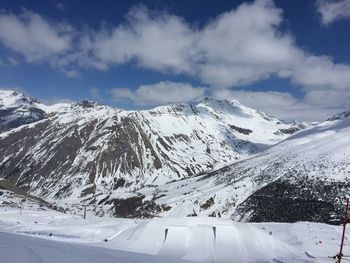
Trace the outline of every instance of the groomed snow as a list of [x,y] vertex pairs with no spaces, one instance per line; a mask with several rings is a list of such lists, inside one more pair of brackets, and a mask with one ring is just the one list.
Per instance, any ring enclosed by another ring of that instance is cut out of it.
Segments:
[[[331,262],[328,257],[336,254],[339,248],[339,243],[341,227],[322,224],[303,222],[293,224],[267,223],[252,224],[236,223],[229,220],[203,217],[183,218],[157,218],[150,220],[139,220],[91,217],[85,220],[80,216],[74,216],[53,211],[36,211],[29,208],[23,209],[0,207],[0,250],[2,262],[30,263],[43,262],[75,262],[126,262],[130,263],[137,262],[266,262]],[[350,251],[350,247],[346,240],[345,247],[345,254]]]
[[96,263],[142,263],[185,262],[185,261],[174,259],[167,257],[158,256],[136,253],[127,252],[98,247],[76,244],[73,245],[66,242],[49,241],[42,239],[7,233],[0,233],[0,244],[1,262],[12,263]]

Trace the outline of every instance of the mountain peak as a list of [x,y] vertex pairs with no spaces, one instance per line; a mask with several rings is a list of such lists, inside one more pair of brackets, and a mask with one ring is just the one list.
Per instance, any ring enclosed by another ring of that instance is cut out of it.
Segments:
[[231,103],[235,104],[242,105],[238,100],[234,99],[220,99],[208,96],[206,96],[199,102],[202,103],[214,102],[217,103]]
[[34,105],[32,104],[37,103],[39,102],[35,99],[31,97],[25,95],[19,92],[12,90],[0,90],[0,107],[8,108],[21,106],[22,105]]
[[328,121],[343,120],[341,119],[349,118],[350,116],[350,110],[349,110],[336,114],[326,120]]
[[279,121],[274,117],[270,116],[267,114],[263,112],[261,112],[253,108],[251,108],[240,103],[238,100],[234,99],[226,100],[228,99],[218,99],[210,97],[206,97],[196,106],[201,107],[204,105],[205,107],[209,107],[215,111],[224,112],[226,112],[248,118],[251,118],[255,116],[259,116],[264,119],[268,121]]
[[232,107],[239,107],[237,108],[246,107],[243,105],[238,101],[233,99],[231,100],[223,99],[219,99],[211,97],[205,96],[198,104],[198,105],[202,104],[210,106],[214,108],[219,107],[227,106]]

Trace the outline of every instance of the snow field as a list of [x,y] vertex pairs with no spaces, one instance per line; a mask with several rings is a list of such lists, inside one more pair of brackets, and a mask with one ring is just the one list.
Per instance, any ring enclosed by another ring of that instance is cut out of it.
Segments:
[[[314,241],[309,233],[305,231],[308,227],[321,226],[324,241],[331,235],[338,237],[340,228],[319,224],[306,223],[290,224],[252,224],[236,223],[229,220],[203,217],[183,218],[156,218],[149,220],[114,219],[91,217],[85,220],[80,217],[61,213],[54,211],[35,211],[25,208],[20,215],[18,208],[2,208],[0,210],[0,253],[6,256],[9,262],[99,262],[241,262],[328,262],[322,260],[322,247],[311,245]],[[327,252],[335,254],[337,250],[335,241]],[[318,260],[306,255],[306,251]]]

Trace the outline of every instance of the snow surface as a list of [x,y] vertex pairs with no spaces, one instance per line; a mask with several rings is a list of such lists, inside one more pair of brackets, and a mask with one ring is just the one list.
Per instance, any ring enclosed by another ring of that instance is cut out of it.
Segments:
[[8,233],[4,233],[0,232],[0,245],[1,261],[8,263],[90,263],[144,263],[183,262],[187,262],[187,261],[175,259],[167,257],[128,252],[84,245],[59,242],[55,241],[51,241],[25,236],[16,235]]
[[[307,222],[301,222],[292,224],[272,223],[238,223],[228,220],[213,218],[157,218],[150,220],[138,220],[111,218],[88,217],[85,221],[81,216],[74,216],[53,211],[42,211],[25,206],[21,212],[18,208],[0,207],[0,251],[3,262],[21,263],[52,262],[103,262],[211,262],[290,262],[330,262],[329,256],[334,256],[338,251],[341,231],[341,227]],[[345,240],[345,255],[350,249],[349,242]]]

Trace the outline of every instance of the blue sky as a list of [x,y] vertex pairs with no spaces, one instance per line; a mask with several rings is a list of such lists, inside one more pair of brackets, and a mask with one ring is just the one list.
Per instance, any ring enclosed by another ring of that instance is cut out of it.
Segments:
[[207,95],[222,99],[236,99],[247,105],[285,119],[322,120],[333,114],[350,108],[350,0],[329,1],[325,0],[308,0],[302,1],[286,0],[226,1],[222,0],[212,1],[159,0],[139,1],[28,1],[2,0],[0,6],[0,88],[18,89],[47,103],[87,99],[96,100],[114,107],[130,109],[144,109],[171,102],[194,102]]

